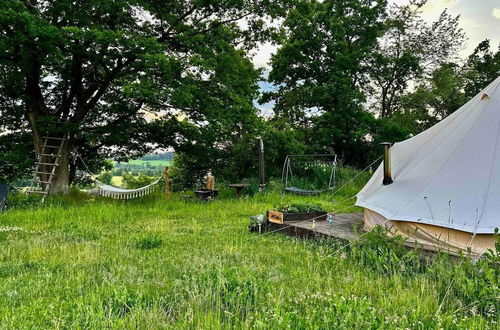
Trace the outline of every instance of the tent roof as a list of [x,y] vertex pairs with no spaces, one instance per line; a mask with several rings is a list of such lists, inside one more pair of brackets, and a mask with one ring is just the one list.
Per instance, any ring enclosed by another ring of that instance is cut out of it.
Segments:
[[370,180],[357,195],[357,205],[373,210],[388,219],[424,223],[474,233],[493,233],[495,228],[500,226],[500,76],[496,80],[454,113],[429,129],[407,140],[395,144],[392,148],[392,171],[394,183],[386,186],[382,185],[383,172],[381,164]]

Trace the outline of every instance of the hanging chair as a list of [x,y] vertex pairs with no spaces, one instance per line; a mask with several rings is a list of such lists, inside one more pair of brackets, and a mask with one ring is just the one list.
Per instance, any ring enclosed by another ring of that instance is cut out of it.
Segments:
[[[335,188],[335,174],[337,163],[336,154],[307,154],[305,155],[287,155],[283,166],[282,177],[282,182],[284,189],[284,191],[299,195],[317,195],[321,193],[329,191]],[[322,167],[325,171],[327,167],[332,167],[328,177],[328,185],[323,189],[307,189],[298,187],[292,184],[294,180],[293,169],[295,167],[299,167],[304,170],[308,170],[317,167]]]

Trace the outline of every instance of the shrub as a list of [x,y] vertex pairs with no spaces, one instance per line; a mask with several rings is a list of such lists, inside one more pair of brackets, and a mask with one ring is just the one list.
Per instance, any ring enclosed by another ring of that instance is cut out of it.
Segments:
[[98,179],[99,181],[108,185],[110,185],[112,180],[113,174],[111,172],[107,171],[106,172],[102,172],[98,177]]
[[151,183],[155,180],[155,178],[147,176],[141,173],[137,176],[135,176],[131,174],[124,174],[123,177],[123,185],[128,189],[135,189],[143,187]]

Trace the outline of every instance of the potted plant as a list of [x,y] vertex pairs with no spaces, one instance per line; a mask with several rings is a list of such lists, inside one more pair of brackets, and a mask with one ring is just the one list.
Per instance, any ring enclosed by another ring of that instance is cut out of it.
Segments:
[[322,206],[318,204],[306,203],[294,203],[290,204],[281,204],[276,207],[272,210],[267,211],[267,217],[270,222],[283,224],[282,223],[286,222],[297,221],[301,221],[313,219],[318,220],[325,220],[327,216],[327,212]]

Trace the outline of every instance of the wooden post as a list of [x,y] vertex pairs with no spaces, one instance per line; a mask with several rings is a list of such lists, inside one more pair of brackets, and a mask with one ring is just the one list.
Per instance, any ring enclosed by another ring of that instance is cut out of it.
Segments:
[[265,187],[265,168],[264,149],[264,144],[262,138],[259,138],[259,191],[263,191]]
[[164,168],[163,174],[165,182],[165,196],[168,201],[170,197],[169,182],[169,168],[168,166]]

